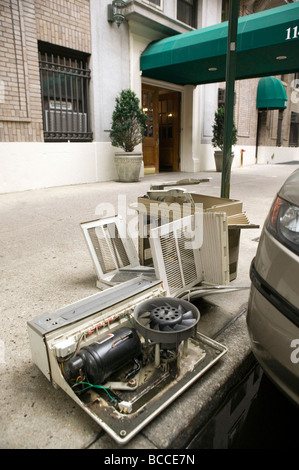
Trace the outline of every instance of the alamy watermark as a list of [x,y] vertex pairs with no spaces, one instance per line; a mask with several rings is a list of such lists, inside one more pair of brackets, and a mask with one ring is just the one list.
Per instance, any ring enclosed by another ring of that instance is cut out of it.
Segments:
[[299,339],[293,339],[290,344],[290,347],[294,349],[293,350],[291,353],[290,358],[292,363],[294,364],[298,364],[299,362]]
[[[167,223],[175,222],[175,229],[171,234],[177,238],[183,238],[185,242],[184,249],[197,249],[201,248],[203,241],[203,205],[199,203],[192,204],[188,203],[170,202],[169,203],[160,201],[150,202],[146,205],[138,201],[137,206],[133,207],[128,204],[126,195],[118,195],[117,208],[114,204],[107,202],[103,202],[97,205],[95,212],[96,216],[100,218],[108,218],[116,216],[120,217],[125,223],[126,229],[131,238],[147,238],[151,230]],[[153,231],[151,237],[159,236],[157,231]],[[98,231],[97,235],[100,239],[104,232]],[[110,232],[112,238],[117,235]],[[168,236],[171,236],[169,232]]]

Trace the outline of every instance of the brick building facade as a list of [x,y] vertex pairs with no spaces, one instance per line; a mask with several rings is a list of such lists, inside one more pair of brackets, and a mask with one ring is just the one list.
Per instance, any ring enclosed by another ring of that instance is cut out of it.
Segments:
[[[211,26],[223,20],[228,1],[222,0],[152,0],[127,0],[126,19],[120,27],[107,21],[108,0],[0,0],[0,160],[1,170],[0,193],[52,186],[103,181],[114,179],[113,154],[108,132],[116,95],[124,88],[132,88],[142,100],[145,91],[154,90],[160,95],[179,96],[180,130],[179,128],[177,168],[183,171],[194,172],[214,169],[213,150],[211,144],[211,126],[224,84],[216,83],[194,87],[189,85],[182,87],[143,78],[140,74],[140,56],[150,42],[169,36]],[[242,148],[246,149],[244,164],[254,164],[257,126],[256,93],[258,79],[236,81],[235,117],[239,135],[237,154]],[[292,144],[298,145],[299,104],[289,100],[290,105],[283,115],[281,146],[290,152],[290,125],[294,128]],[[261,161],[268,161],[277,143],[278,113],[269,110],[260,133],[260,142],[267,150]],[[251,14],[257,8],[267,8],[268,2],[241,0],[240,15]],[[289,98],[294,92],[294,76],[279,77],[284,82]],[[275,150],[278,159],[296,159],[296,153],[281,154]],[[280,0],[272,0],[271,7],[283,4]]]
[[38,41],[43,41],[65,47],[91,53],[90,14],[90,4],[89,0],[78,1],[54,0],[50,2],[25,0],[1,0],[0,4],[1,22],[1,33],[0,42],[1,58],[0,71],[1,87],[0,110],[0,142],[40,142],[44,141],[43,134],[42,109],[40,85],[40,76],[38,50]]

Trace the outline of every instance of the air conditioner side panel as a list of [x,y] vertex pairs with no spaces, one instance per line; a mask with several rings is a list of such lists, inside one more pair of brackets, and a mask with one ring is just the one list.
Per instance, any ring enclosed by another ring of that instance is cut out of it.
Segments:
[[223,285],[229,284],[229,253],[228,230],[227,218],[225,213],[203,213],[203,243],[201,249],[201,256],[204,274],[204,281],[212,284]]
[[41,335],[28,325],[28,332],[30,344],[32,359],[34,363],[47,378],[51,382],[51,375],[49,362],[47,348],[45,341],[45,336]]

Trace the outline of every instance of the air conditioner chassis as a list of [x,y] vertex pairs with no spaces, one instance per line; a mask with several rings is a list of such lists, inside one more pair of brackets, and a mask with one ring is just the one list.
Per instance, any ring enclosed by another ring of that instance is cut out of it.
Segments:
[[[113,337],[122,328],[135,329],[133,313],[136,306],[150,299],[165,298],[165,292],[161,281],[138,278],[110,288],[60,309],[50,314],[43,314],[28,322],[28,330],[33,361],[53,385],[62,389],[96,422],[120,445],[127,443],[143,428],[180,396],[227,352],[226,347],[200,333],[200,321],[198,330],[180,346],[177,356],[180,360],[171,361],[167,357],[159,365],[149,359],[130,380],[122,380],[126,373],[132,370],[132,365],[129,360],[113,375],[101,386],[89,388],[81,393],[76,393],[76,384],[71,386],[66,378],[64,368],[69,356],[87,346],[104,343],[107,337]],[[118,407],[110,400],[117,397]]]

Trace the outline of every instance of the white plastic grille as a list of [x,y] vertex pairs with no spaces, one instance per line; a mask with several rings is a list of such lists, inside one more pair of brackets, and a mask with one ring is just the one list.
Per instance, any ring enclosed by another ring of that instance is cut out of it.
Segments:
[[[229,264],[227,219],[225,213],[204,213],[202,219],[191,216],[186,217],[158,227],[151,230],[150,243],[152,255],[157,277],[163,280],[164,285],[168,295],[175,295],[196,285],[203,281],[214,284],[224,285],[229,283]],[[202,231],[202,245],[198,246],[196,242],[192,244],[190,241],[191,227],[193,227],[193,235],[197,231]]]
[[118,216],[114,216],[105,219],[101,219],[89,222],[82,223],[81,226],[94,264],[98,275],[99,280],[109,281],[123,268],[134,268],[139,266],[139,259],[133,241],[128,233],[126,225],[124,220]]
[[[113,223],[97,227],[93,227],[88,229],[89,236],[94,247],[97,258],[101,266],[103,273],[105,274],[115,270],[129,265],[130,263],[129,259],[125,250],[124,245],[118,233],[117,226]],[[113,237],[110,236],[111,233],[115,233]]]
[[190,216],[161,226],[151,230],[150,242],[153,259],[157,277],[163,280],[164,286],[169,295],[174,295],[182,291],[199,283],[202,279],[202,267],[199,249],[190,247],[190,228],[193,216]]

